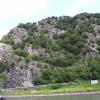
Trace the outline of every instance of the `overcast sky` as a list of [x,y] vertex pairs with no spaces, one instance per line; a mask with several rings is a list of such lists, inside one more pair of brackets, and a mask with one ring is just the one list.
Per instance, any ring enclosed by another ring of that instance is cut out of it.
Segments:
[[73,16],[79,13],[85,12],[94,13],[99,13],[100,11],[100,0],[0,0],[0,38],[5,34],[9,32],[10,29],[18,25],[18,23],[35,22],[42,19],[43,18],[45,18],[51,16],[60,16],[64,15]]

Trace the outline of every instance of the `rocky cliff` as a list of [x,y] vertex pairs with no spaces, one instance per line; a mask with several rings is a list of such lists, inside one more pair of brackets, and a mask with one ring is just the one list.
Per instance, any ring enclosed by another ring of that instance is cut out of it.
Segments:
[[[3,83],[3,87],[6,88],[27,87],[32,87],[33,85],[40,84],[44,84],[56,82],[65,82],[72,81],[72,76],[71,71],[73,70],[72,74],[73,72],[77,77],[76,71],[77,71],[74,66],[89,66],[87,61],[88,61],[89,57],[93,57],[93,59],[98,58],[100,53],[100,23],[100,14],[93,14],[84,13],[71,17],[67,16],[55,17],[49,17],[40,21],[36,23],[32,23],[20,24],[16,27],[10,30],[8,34],[2,38],[0,45],[0,64],[1,70],[0,68],[1,81],[2,79],[1,84]],[[82,80],[84,77],[88,77],[84,79],[89,79],[90,75],[86,74],[87,76],[83,76],[86,75],[82,73],[83,77],[79,76]],[[92,73],[90,69],[91,68],[83,70],[85,71],[89,71]],[[61,76],[60,78],[58,72],[59,72]],[[71,66],[73,69],[70,69]],[[83,69],[86,67],[83,67],[82,71]],[[81,62],[83,61],[84,63]],[[78,68],[81,69],[80,67]],[[76,70],[75,72],[73,71]]]

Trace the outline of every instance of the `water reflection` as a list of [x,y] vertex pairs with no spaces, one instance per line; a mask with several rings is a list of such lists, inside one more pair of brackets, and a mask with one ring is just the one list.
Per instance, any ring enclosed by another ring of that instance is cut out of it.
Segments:
[[40,97],[42,96],[36,97],[38,96],[33,97],[35,96],[31,97],[33,96],[29,97],[16,97],[18,98],[12,97],[7,97],[7,100],[100,100],[100,95],[87,95],[81,96],[82,95],[78,96],[46,96]]

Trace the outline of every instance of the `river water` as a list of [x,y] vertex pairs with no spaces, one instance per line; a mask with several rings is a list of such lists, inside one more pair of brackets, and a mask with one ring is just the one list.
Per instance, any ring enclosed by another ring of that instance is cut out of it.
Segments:
[[6,100],[100,100],[100,95],[96,94],[97,95],[81,95],[67,96],[69,95],[65,96],[36,96],[22,97],[6,97]]

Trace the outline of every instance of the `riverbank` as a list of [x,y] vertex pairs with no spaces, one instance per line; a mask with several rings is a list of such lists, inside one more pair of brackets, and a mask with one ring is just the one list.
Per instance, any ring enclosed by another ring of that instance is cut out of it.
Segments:
[[57,84],[41,85],[35,87],[29,88],[18,89],[8,90],[10,89],[2,91],[0,93],[1,96],[34,96],[32,95],[36,96],[38,95],[39,96],[48,96],[63,95],[85,95],[89,94],[87,95],[92,94],[100,94],[100,83],[98,84],[92,85],[88,82],[78,82],[74,83],[67,83]]
[[[83,92],[81,93],[71,93],[57,94],[47,94],[35,95],[37,94],[33,95],[14,95],[10,96],[12,95],[9,96],[5,95],[4,97],[45,97],[52,96],[50,97],[55,96],[82,96],[86,95],[84,96],[88,95],[86,96],[93,95],[100,95],[100,92]],[[1,97],[2,97],[4,96],[0,96]]]

